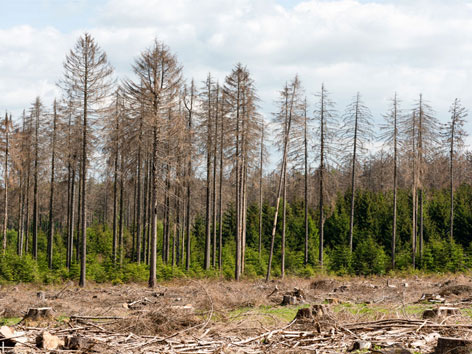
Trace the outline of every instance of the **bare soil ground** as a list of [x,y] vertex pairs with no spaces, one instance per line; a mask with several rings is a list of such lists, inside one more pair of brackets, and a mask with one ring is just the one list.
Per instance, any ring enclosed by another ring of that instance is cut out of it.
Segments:
[[[1,322],[21,334],[25,343],[17,343],[12,351],[18,353],[48,352],[37,347],[36,337],[46,330],[66,342],[53,352],[108,353],[339,353],[350,351],[381,353],[394,353],[391,348],[404,348],[417,353],[433,353],[438,337],[472,338],[472,279],[464,275],[442,276],[394,278],[379,277],[369,278],[336,278],[320,277],[309,279],[291,278],[269,282],[253,281],[181,280],[163,283],[153,290],[143,285],[90,285],[82,289],[71,283],[60,286],[36,286],[28,285],[6,286],[0,289],[0,308]],[[52,307],[54,316],[43,321],[21,320],[29,308]],[[300,295],[292,298],[296,304],[281,306],[283,295]],[[299,308],[309,308],[304,313],[307,317],[295,318]]]

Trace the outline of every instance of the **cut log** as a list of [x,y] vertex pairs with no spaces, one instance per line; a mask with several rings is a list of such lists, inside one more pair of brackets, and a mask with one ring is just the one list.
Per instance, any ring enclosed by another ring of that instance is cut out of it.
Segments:
[[54,335],[51,335],[48,331],[44,331],[36,337],[36,344],[38,348],[40,348],[48,350],[53,350],[64,347],[64,340]]
[[455,354],[470,353],[472,349],[472,340],[468,340],[459,338],[443,337],[439,337],[437,345],[434,354]]

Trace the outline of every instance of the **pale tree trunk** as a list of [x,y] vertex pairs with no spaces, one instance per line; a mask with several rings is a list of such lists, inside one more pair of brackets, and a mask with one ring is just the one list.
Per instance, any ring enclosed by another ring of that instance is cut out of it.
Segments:
[[54,232],[54,217],[53,213],[54,205],[54,198],[55,176],[55,160],[56,140],[57,118],[57,110],[56,101],[54,101],[53,124],[52,148],[51,163],[51,173],[50,188],[49,211],[49,218],[48,251],[48,263],[49,269],[52,269],[53,263],[53,254]]
[[261,142],[260,155],[259,178],[259,240],[258,247],[259,259],[262,255],[262,240],[263,224],[262,226],[263,218],[263,163],[264,141],[264,122],[262,122],[261,127]]
[[217,218],[216,201],[216,190],[217,158],[217,147],[219,115],[219,87],[218,84],[216,89],[215,116],[214,126],[213,147],[213,162],[212,185],[212,227],[213,241],[212,264],[213,268],[216,269],[216,262],[217,240],[217,227],[216,222]]
[[398,116],[397,107],[397,97],[395,93],[394,102],[394,123],[393,142],[394,146],[393,167],[393,221],[392,230],[393,228],[392,237],[392,259],[391,261],[392,265],[392,269],[395,269],[396,244],[397,219],[397,182],[398,184],[397,177],[397,143],[397,114]]
[[[34,171],[33,202],[33,228],[32,253],[33,259],[37,259],[38,231],[39,222],[38,187],[38,178],[39,170],[38,172],[39,156],[39,123],[40,109],[39,103],[37,103],[37,108],[35,111],[35,138],[34,147],[35,151],[34,162]],[[36,101],[39,102],[39,99]]]
[[[281,195],[286,173],[287,160],[289,140],[291,124],[292,117],[291,110],[292,112],[293,102],[295,93],[293,90],[292,94],[292,98],[290,106],[290,114],[286,114],[287,122],[284,123],[284,142],[282,164],[279,178],[276,203],[276,208],[274,218],[273,226],[271,236],[271,245],[270,249],[268,266],[267,268],[266,281],[269,281],[271,272],[272,261],[274,248],[275,238],[279,208],[280,204]],[[284,249],[282,251],[282,258],[284,261]],[[288,109],[288,103],[286,100],[286,112]],[[282,247],[284,248],[284,239],[282,242]]]
[[[218,214],[219,236],[219,243],[218,266],[221,271],[222,269],[222,246],[223,248],[222,239],[223,228],[222,221],[222,216],[223,204],[222,197],[223,175],[223,170],[224,164],[223,166],[224,136],[224,118],[222,115],[221,120],[220,127],[220,140],[219,173],[219,199]],[[222,102],[224,103],[224,92]]]
[[81,185],[81,241],[80,274],[79,286],[84,287],[86,280],[86,249],[87,235],[86,224],[86,195],[87,165],[87,138],[88,100],[88,60],[85,60],[85,72],[86,74],[84,80],[85,87],[84,92],[83,111],[83,116],[82,159],[81,170],[82,168]]
[[305,216],[304,214],[305,220],[305,254],[304,261],[305,267],[308,263],[308,259],[309,237],[308,212],[308,145],[307,132],[308,128],[307,119],[307,103],[305,97],[304,108],[304,198]]
[[149,262],[150,268],[149,287],[154,288],[156,284],[156,278],[157,244],[157,214],[158,202],[157,198],[158,178],[157,164],[158,160],[158,136],[157,127],[154,126],[153,131],[153,142],[152,165],[152,199],[151,206],[152,204],[151,213],[151,230],[150,253],[150,260]]
[[[8,169],[9,145],[9,121],[7,113],[5,115],[5,149],[4,172],[4,209],[3,232],[3,253],[5,256],[7,245],[7,237],[8,215]],[[10,119],[11,121],[11,116]]]
[[283,196],[282,217],[282,229],[281,250],[281,278],[283,279],[285,275],[285,255],[286,233],[286,216],[287,200],[286,171],[286,167],[284,168],[283,179]]
[[355,120],[354,133],[353,154],[352,161],[351,184],[351,200],[350,217],[349,240],[349,247],[351,254],[353,250],[353,239],[354,217],[355,204],[356,180],[355,176],[356,172],[356,167],[357,159],[356,161],[357,153],[357,146],[358,140],[357,142],[358,132],[358,125],[359,113],[358,115],[359,94],[357,97],[356,105]]
[[235,268],[235,279],[239,281],[241,273],[240,271],[241,269],[240,263],[241,259],[241,244],[240,215],[241,211],[240,206],[240,155],[240,124],[240,79],[238,74],[237,98],[236,117],[235,155],[236,163],[236,171],[235,175],[236,181],[235,185],[236,189],[236,202],[235,206],[236,210],[236,233],[235,237],[236,245]]
[[123,242],[124,244],[123,236],[124,232],[123,228],[124,210],[124,155],[122,150],[120,157],[120,184],[119,189],[120,187],[119,200],[119,222],[118,229],[119,227],[118,236],[118,250],[119,264],[122,268],[123,260]]
[[206,270],[210,269],[211,251],[211,231],[210,226],[211,202],[211,161],[212,139],[212,130],[211,107],[211,82],[208,85],[208,98],[207,135],[206,158],[206,198],[205,205],[206,209],[205,216],[205,242],[204,265],[204,269]]
[[450,185],[450,224],[450,230],[449,235],[451,243],[453,241],[454,219],[454,188],[453,190],[454,182],[454,172],[453,168],[454,156],[454,147],[455,133],[456,111],[456,106],[454,106],[453,117],[451,126],[450,147],[450,159],[449,163]]

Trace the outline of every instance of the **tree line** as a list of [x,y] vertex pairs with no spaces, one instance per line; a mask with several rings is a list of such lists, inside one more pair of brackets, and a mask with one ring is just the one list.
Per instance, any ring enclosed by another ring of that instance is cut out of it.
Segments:
[[[448,123],[439,123],[431,107],[420,94],[411,109],[405,109],[395,92],[376,137],[371,112],[358,92],[344,111],[338,112],[324,83],[317,94],[307,94],[298,75],[286,82],[277,95],[275,112],[269,122],[261,115],[256,86],[247,67],[237,63],[221,83],[210,74],[201,82],[184,80],[181,65],[168,46],[156,40],[136,58],[132,66],[132,78],[117,80],[106,55],[91,35],[86,33],[80,37],[65,58],[62,77],[57,84],[61,92],[51,107],[46,107],[38,96],[17,120],[6,112],[0,131],[3,160],[2,247],[4,255],[15,253],[19,258],[30,257],[34,263],[43,256],[49,270],[66,269],[66,273],[78,266],[79,285],[85,285],[92,253],[103,255],[115,270],[131,263],[144,266],[148,274],[149,286],[155,287],[159,268],[168,265],[189,273],[196,263],[205,272],[221,272],[230,263],[235,280],[252,272],[245,267],[263,269],[268,281],[274,271],[282,277],[293,262],[291,254],[296,250],[299,268],[323,269],[328,256],[328,269],[363,272],[375,269],[375,264],[358,266],[361,260],[383,262],[382,271],[398,268],[399,250],[402,257],[401,266],[434,269],[433,244],[446,238],[450,252],[470,245],[463,236],[472,220],[461,203],[461,219],[458,225],[455,205],[471,196],[467,183],[471,170],[471,155],[464,145],[467,111],[458,98],[452,102]],[[108,235],[93,241],[93,252],[87,246],[89,231],[96,237],[99,225]],[[268,168],[268,153],[280,157],[273,171]],[[454,194],[459,185],[463,189],[459,197]],[[365,253],[373,246],[375,254]]]

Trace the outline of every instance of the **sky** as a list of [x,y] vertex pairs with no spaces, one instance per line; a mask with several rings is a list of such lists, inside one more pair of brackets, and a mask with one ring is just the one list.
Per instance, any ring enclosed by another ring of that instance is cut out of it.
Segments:
[[[89,31],[108,56],[119,80],[131,76],[131,66],[135,58],[157,38],[168,45],[183,65],[185,78],[202,82],[210,71],[221,83],[237,62],[243,63],[253,75],[261,102],[261,110],[268,121],[276,108],[274,103],[283,84],[298,74],[303,84],[309,102],[313,108],[316,93],[324,82],[340,115],[358,91],[372,112],[375,122],[381,122],[383,113],[387,111],[391,97],[397,92],[405,110],[410,109],[421,93],[434,109],[439,120],[445,122],[449,116],[448,109],[455,98],[459,97],[467,108],[472,104],[471,74],[472,70],[472,0],[197,0],[0,0],[2,19],[0,23],[0,112],[7,110],[17,117],[39,96],[49,105],[60,93],[55,83],[61,78],[65,56],[80,35]],[[472,132],[472,124],[467,123],[468,130]]]

